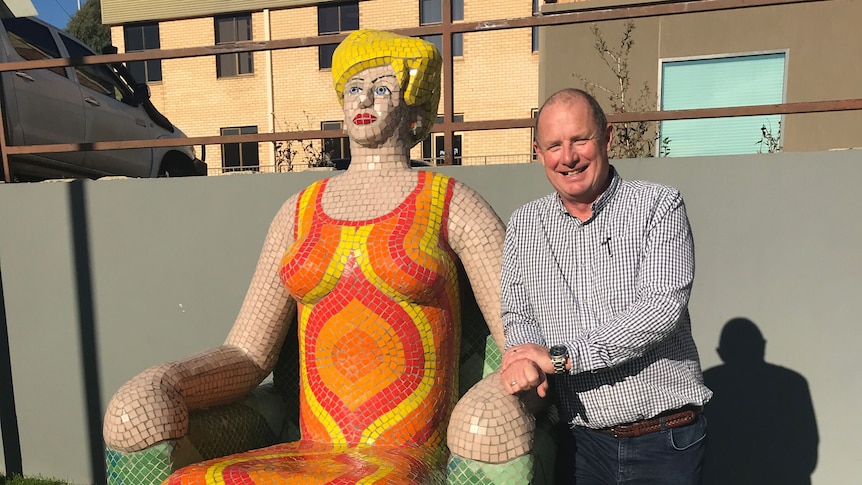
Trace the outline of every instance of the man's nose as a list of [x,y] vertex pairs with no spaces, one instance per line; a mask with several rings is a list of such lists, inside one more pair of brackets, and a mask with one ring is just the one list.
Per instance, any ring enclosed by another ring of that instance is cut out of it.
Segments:
[[574,166],[577,162],[579,158],[578,152],[572,145],[568,144],[564,144],[563,147],[562,162],[567,165]]

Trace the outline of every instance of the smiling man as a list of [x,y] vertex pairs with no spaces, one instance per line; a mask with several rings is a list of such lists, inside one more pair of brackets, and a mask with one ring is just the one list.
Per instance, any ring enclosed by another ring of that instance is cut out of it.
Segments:
[[681,193],[672,187],[644,181],[624,181],[609,162],[607,154],[613,139],[613,127],[594,98],[582,90],[566,89],[552,95],[539,111],[534,147],[555,193],[524,205],[512,214],[507,229],[502,270],[501,307],[506,343],[501,375],[503,387],[512,394],[534,390],[541,396],[547,396],[550,382],[561,411],[572,431],[565,436],[575,447],[563,447],[558,462],[575,465],[558,479],[560,483],[688,485],[700,484],[707,425],[700,412],[713,393],[704,385],[697,351],[692,337],[688,303],[694,276],[694,250],[692,236]]

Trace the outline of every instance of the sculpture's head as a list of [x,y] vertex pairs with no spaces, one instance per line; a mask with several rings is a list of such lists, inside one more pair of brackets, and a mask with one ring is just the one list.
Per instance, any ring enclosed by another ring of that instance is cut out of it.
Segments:
[[402,36],[383,31],[360,30],[352,33],[339,44],[334,53],[332,63],[332,73],[334,86],[344,110],[346,130],[351,139],[365,146],[378,146],[395,136],[404,140],[411,147],[426,137],[435,121],[440,94],[440,73],[442,58],[434,45],[421,39]]

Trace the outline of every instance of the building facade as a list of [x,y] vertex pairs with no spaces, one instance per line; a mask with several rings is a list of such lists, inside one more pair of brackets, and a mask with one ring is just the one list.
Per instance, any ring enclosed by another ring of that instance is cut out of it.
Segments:
[[[626,68],[630,100],[638,97],[644,84],[651,90],[651,105],[629,111],[690,109],[856,99],[862,98],[862,67],[847,56],[862,50],[862,38],[858,34],[858,19],[862,17],[862,3],[855,0],[824,0],[758,7],[736,8],[716,11],[645,17],[632,20],[631,42]],[[657,125],[659,141],[667,139],[666,146],[656,142],[652,155],[660,155],[663,148],[669,156],[725,155],[777,151],[813,151],[846,149],[862,147],[858,126],[862,123],[862,111],[850,110],[818,113],[756,116],[717,119],[668,121]],[[618,91],[619,81],[597,50],[595,27],[611,49],[617,49],[627,29],[627,19],[544,27],[541,46],[540,101],[564,86],[585,87],[584,80]],[[655,0],[563,0],[542,7],[542,14],[557,14],[620,6],[669,3]],[[599,100],[612,113],[608,94],[598,88]]]
[[[343,116],[332,85],[330,63],[335,44],[268,51],[136,62],[129,65],[137,80],[147,80],[154,104],[190,137],[340,128]],[[111,28],[112,40],[121,52],[210,46],[241,41],[262,41],[331,35],[363,28],[392,30],[442,22],[441,0],[282,1],[233,1],[101,0],[103,22]],[[539,61],[535,28],[456,34],[453,39],[454,121],[477,121],[528,117],[537,106]],[[332,159],[349,158],[347,140],[336,138],[277,144],[271,142],[207,145],[206,160],[214,173],[236,170],[302,170],[321,153]],[[456,163],[465,164],[530,162],[531,129],[511,129],[455,133],[453,148]],[[452,21],[467,21],[527,17],[537,10],[536,0],[499,0],[489,12],[486,4],[468,0],[452,0]],[[442,154],[443,137],[435,133],[412,150],[411,157],[436,162]],[[427,38],[441,47],[441,35]]]

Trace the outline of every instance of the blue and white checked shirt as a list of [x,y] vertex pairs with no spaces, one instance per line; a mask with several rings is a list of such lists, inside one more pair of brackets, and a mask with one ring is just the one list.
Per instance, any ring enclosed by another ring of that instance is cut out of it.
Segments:
[[610,187],[592,204],[592,218],[582,222],[568,213],[556,192],[522,206],[514,212],[507,227],[502,270],[502,317],[507,348],[527,343],[544,346],[567,345],[572,363],[572,373],[555,378],[564,416],[574,425],[601,428],[642,420],[687,405],[704,405],[712,395],[703,380],[687,307],[694,276],[694,250],[692,236],[681,193],[674,188],[644,181],[623,181],[612,166]]

